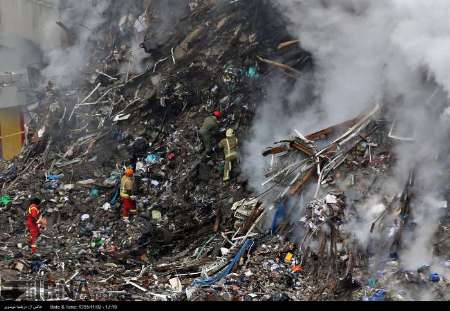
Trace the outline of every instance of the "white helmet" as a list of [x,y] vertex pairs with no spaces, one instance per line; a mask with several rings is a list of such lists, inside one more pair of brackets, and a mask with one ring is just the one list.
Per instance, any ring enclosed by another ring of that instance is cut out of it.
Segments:
[[234,135],[234,130],[232,129],[228,129],[226,132],[226,137],[233,137]]

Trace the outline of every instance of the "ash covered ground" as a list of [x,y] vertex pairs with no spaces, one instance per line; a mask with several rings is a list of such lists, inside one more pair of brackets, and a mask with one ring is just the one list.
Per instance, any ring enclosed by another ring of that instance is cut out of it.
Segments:
[[[81,5],[69,0],[62,10],[61,22],[67,32],[67,48],[46,53],[40,87],[35,88],[36,103],[27,107],[27,142],[21,154],[12,161],[2,163],[1,272],[4,299],[16,300],[218,301],[352,300],[448,300],[449,254],[449,192],[447,103],[445,84],[426,62],[414,73],[419,77],[409,84],[400,84],[372,92],[366,85],[373,83],[369,69],[358,77],[360,58],[352,57],[353,46],[326,42],[327,26],[345,38],[358,39],[352,26],[341,27],[342,18],[373,17],[371,4],[346,1],[301,6],[300,1],[229,0],[151,1],[102,1]],[[220,149],[208,155],[200,151],[199,127],[214,110],[224,113],[214,142],[218,143],[232,127],[240,141],[240,157],[229,182],[223,182],[224,157]],[[136,212],[131,215],[129,224],[122,222],[115,190],[125,166],[136,163]],[[43,199],[41,211],[49,222],[38,241],[39,255],[32,255],[26,241],[25,213],[31,196]],[[38,299],[32,290],[39,280],[49,285]],[[310,19],[328,16],[329,24],[320,29]],[[397,69],[405,75],[400,65],[380,62],[387,71]],[[294,17],[308,14],[304,24],[296,25]],[[360,66],[379,72],[378,63]],[[13,280],[21,280],[28,286],[18,286]],[[375,12],[385,9],[374,5]]]

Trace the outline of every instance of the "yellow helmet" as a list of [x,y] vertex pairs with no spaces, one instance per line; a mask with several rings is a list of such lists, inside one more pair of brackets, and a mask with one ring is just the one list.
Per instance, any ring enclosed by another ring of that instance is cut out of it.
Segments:
[[226,132],[226,137],[233,137],[234,135],[234,130],[232,129],[228,129]]

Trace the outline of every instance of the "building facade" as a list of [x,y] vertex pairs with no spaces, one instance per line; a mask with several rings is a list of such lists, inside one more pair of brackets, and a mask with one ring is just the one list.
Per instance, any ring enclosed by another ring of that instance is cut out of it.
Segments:
[[0,0],[0,133],[0,157],[5,160],[10,160],[20,153],[25,140],[26,105],[35,104],[29,101],[26,95],[28,90],[32,87],[29,75],[30,68],[34,66],[38,67],[42,62],[42,51],[59,47],[61,33],[59,28],[55,26],[58,19],[58,10],[59,0]]

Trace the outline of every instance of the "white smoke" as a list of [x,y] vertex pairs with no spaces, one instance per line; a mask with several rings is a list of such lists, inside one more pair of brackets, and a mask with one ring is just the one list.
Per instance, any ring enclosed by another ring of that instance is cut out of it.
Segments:
[[[287,97],[276,87],[270,89],[270,95],[257,114],[250,141],[245,148],[244,168],[250,176],[250,184],[259,191],[263,176],[251,172],[263,171],[263,163],[258,152],[295,128],[307,134],[313,129],[331,125],[353,117],[376,103],[386,104],[392,118],[397,119],[401,126],[412,129],[407,133],[416,136],[416,142],[408,145],[403,144],[396,146],[394,151],[398,162],[393,175],[399,185],[404,185],[410,172],[417,164],[424,165],[428,161],[432,162],[447,142],[448,116],[448,95],[450,88],[450,2],[443,0],[420,0],[414,1],[392,0],[273,0],[291,22],[290,29],[292,35],[299,39],[303,48],[312,53],[315,64],[314,74],[315,88],[320,95],[317,101],[308,103],[299,90],[309,87],[303,81],[299,81],[294,91]],[[411,259],[404,264],[411,267],[419,263],[410,258],[417,258],[425,261],[431,257],[430,242],[438,226],[438,219],[435,208],[438,201],[442,200],[439,193],[438,170],[420,170],[416,178],[422,186],[416,193],[422,203],[414,215],[417,225],[416,236],[411,238],[411,245],[402,257]],[[355,233],[364,241],[367,237],[367,231]],[[365,226],[369,227],[373,217],[367,217]],[[281,105],[283,97],[288,105]]]
[[[112,0],[86,1],[68,0],[61,2],[61,16],[58,18],[76,35],[76,41],[74,45],[60,47],[50,50],[45,51],[47,59],[49,65],[44,69],[43,74],[46,78],[53,80],[59,86],[65,86],[73,82],[78,81],[84,69],[89,68],[89,54],[91,51],[88,47],[89,40],[95,40],[98,27],[103,24],[106,20],[104,13],[108,8]],[[50,20],[48,27],[49,30],[57,28],[54,20]]]
[[[164,43],[175,31],[175,27],[188,10],[188,0],[132,0],[128,1],[110,0],[61,0],[59,20],[75,34],[76,40],[75,44],[45,50],[49,66],[43,72],[45,77],[54,81],[60,86],[65,86],[73,82],[79,81],[82,73],[91,72],[93,68],[89,62],[95,41],[105,40],[104,34],[110,32],[114,38],[108,38],[119,53],[126,50],[127,54],[120,70],[121,74],[139,73],[147,68],[143,63],[149,55],[140,47],[149,29],[151,30],[150,40],[157,46]],[[64,32],[55,24],[55,20],[51,20],[46,28],[48,33],[63,33],[62,38],[67,37]],[[49,43],[55,38],[48,38]],[[113,29],[107,29],[103,27],[113,27]],[[120,39],[116,36],[120,35]]]

